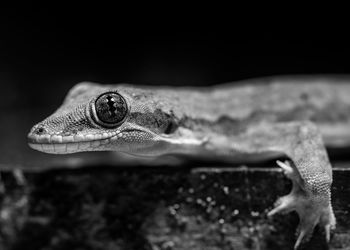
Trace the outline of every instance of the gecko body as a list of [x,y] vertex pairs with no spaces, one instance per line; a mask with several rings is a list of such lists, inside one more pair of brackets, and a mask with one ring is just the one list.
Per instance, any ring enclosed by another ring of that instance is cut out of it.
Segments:
[[331,228],[335,228],[335,219],[332,208],[330,188],[332,181],[332,170],[325,147],[343,147],[350,144],[350,86],[345,79],[299,77],[292,77],[256,79],[204,88],[132,86],[127,84],[103,85],[85,82],[76,85],[70,90],[61,107],[48,118],[34,126],[28,136],[29,145],[34,149],[48,153],[63,154],[85,151],[117,151],[142,156],[159,156],[167,154],[180,154],[205,158],[220,157],[241,161],[260,160],[283,155],[289,158],[289,162],[277,162],[286,175],[293,183],[292,192],[278,200],[274,209],[267,214],[270,216],[295,210],[300,218],[299,233],[295,246],[296,248],[311,235],[315,226],[319,225],[325,230],[328,241]]

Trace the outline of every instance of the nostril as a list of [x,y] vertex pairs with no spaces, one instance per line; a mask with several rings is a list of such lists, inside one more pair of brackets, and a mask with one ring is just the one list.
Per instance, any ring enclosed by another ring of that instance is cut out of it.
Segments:
[[39,135],[44,133],[47,131],[42,127],[38,127],[34,130],[34,134],[35,133]]

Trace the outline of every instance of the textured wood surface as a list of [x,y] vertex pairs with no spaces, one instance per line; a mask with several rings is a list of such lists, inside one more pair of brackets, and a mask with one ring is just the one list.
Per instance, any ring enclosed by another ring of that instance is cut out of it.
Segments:
[[[295,239],[295,231],[298,221],[296,214],[280,215],[268,220],[266,213],[272,206],[277,197],[288,193],[292,185],[277,169],[271,168],[169,168],[106,168],[102,166],[77,170],[60,170],[37,173],[13,174],[9,172],[0,174],[3,182],[0,198],[0,249],[164,249],[168,250],[193,249],[292,249]],[[350,218],[349,211],[350,183],[350,169],[338,167],[334,171],[333,202],[338,224],[328,248],[322,232],[317,228],[310,242],[304,246],[304,249],[350,249]]]

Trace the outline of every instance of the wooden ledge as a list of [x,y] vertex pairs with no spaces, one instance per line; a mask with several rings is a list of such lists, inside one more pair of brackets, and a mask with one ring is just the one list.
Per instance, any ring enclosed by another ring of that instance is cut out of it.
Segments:
[[[192,169],[178,168],[105,168],[97,166],[78,170],[58,170],[41,173],[24,173],[24,181],[20,182],[9,172],[2,172],[0,224],[0,249],[70,249],[77,247],[84,249],[210,249],[292,249],[295,241],[295,232],[298,221],[296,214],[280,215],[268,220],[266,214],[278,197],[290,192],[291,184],[277,168],[196,168]],[[321,231],[317,228],[310,242],[305,245],[305,249],[346,249],[350,246],[350,217],[349,213],[350,199],[350,168],[342,167],[334,167],[334,183],[332,188],[334,209],[337,219],[337,228],[333,234],[329,248]]]

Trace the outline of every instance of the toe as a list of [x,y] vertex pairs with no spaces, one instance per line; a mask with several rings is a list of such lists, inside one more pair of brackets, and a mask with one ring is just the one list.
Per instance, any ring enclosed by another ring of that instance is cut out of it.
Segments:
[[324,228],[325,232],[325,235],[327,243],[329,243],[330,239],[330,235],[331,227],[330,225],[326,225]]
[[335,229],[336,223],[335,217],[331,205],[329,205],[329,207],[323,210],[322,214],[321,212],[320,222],[320,226],[324,228],[325,236],[328,243],[330,240],[331,231]]
[[276,214],[281,213],[287,213],[295,209],[295,203],[294,198],[292,195],[289,195],[279,198],[275,204],[275,208],[268,213],[268,217],[270,217]]
[[278,160],[276,162],[279,167],[281,167],[285,174],[285,175],[289,176],[287,175],[292,175],[294,171],[292,167],[291,167],[289,162],[287,161],[283,162]]
[[315,227],[319,220],[319,216],[316,214],[310,214],[308,217],[300,218],[300,222],[298,227],[299,229],[299,233],[295,244],[294,249],[298,249],[302,243],[308,242],[313,233]]
[[283,162],[278,160],[276,162],[278,166],[282,169],[285,176],[289,179],[294,181],[298,181],[300,178],[297,172],[291,165],[288,161]]

